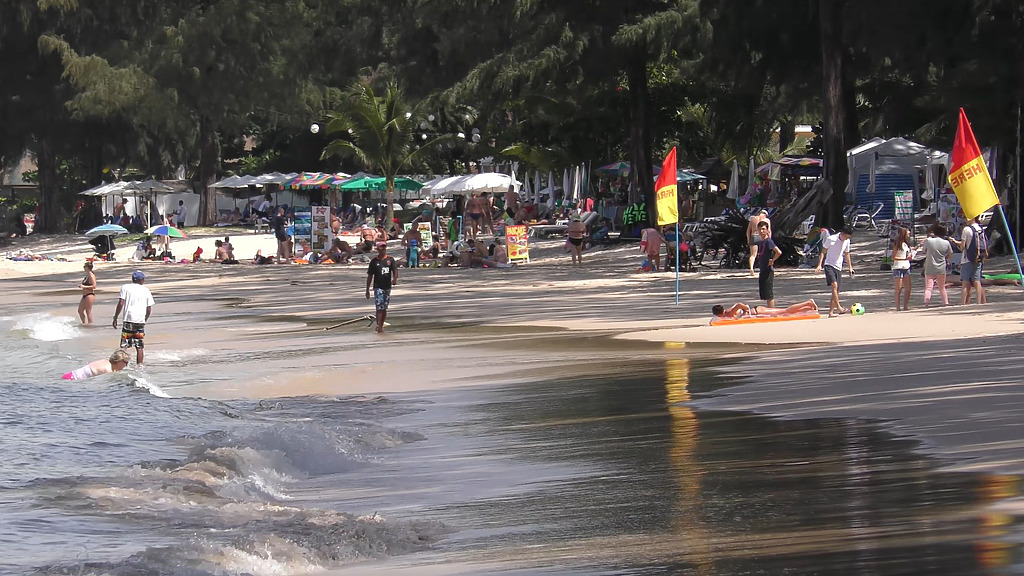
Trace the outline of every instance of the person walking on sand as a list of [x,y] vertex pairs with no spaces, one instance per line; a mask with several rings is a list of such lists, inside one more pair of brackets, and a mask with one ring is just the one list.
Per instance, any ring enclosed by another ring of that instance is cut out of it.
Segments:
[[82,323],[86,325],[93,325],[92,311],[95,300],[95,292],[97,284],[97,280],[93,270],[93,263],[89,261],[84,263],[85,276],[79,287],[82,292],[82,294],[78,308],[78,313]]
[[398,270],[394,258],[386,254],[387,244],[379,241],[376,246],[378,255],[370,261],[367,274],[365,298],[369,299],[371,295],[370,291],[372,282],[377,324],[376,332],[380,333],[384,332],[385,321],[390,301],[390,295],[392,287],[398,284]]
[[749,253],[749,271],[751,277],[755,276],[754,269],[754,264],[758,254],[758,246],[762,239],[760,232],[760,227],[762,222],[767,223],[770,232],[771,223],[768,217],[768,213],[766,209],[761,209],[758,213],[750,217],[748,223],[746,233]]
[[949,302],[946,287],[946,279],[947,263],[953,256],[952,246],[945,236],[947,232],[943,224],[937,223],[929,228],[927,237],[922,244],[926,254],[924,268],[925,279],[924,300],[924,306],[928,307],[932,294],[933,286],[937,281],[939,291],[944,306],[948,306]]
[[109,373],[121,371],[127,367],[130,362],[130,356],[122,349],[118,349],[107,359],[94,361],[78,369],[65,373],[62,377],[63,380],[82,380]]
[[177,220],[177,227],[180,229],[184,229],[186,225],[187,208],[186,207],[183,200],[179,200],[179,202],[176,214]]
[[960,274],[962,285],[962,305],[970,304],[972,288],[975,292],[978,304],[987,304],[986,294],[981,282],[983,265],[988,256],[988,243],[984,231],[978,223],[976,218],[971,218],[963,229],[961,241],[952,240],[963,253]]
[[570,246],[570,251],[573,265],[578,265],[582,266],[582,255],[586,226],[579,216],[574,216],[571,220],[567,230],[567,235]]
[[843,228],[836,234],[829,236],[823,245],[815,272],[822,272],[824,263],[825,284],[831,288],[831,297],[829,307],[829,319],[838,314],[843,314],[848,311],[841,307],[839,295],[844,256],[851,278],[855,276],[850,255],[850,240],[852,236],[852,230],[848,228]]
[[132,273],[132,283],[122,285],[117,306],[113,318],[113,327],[117,327],[118,316],[124,312],[120,344],[121,348],[136,348],[136,357],[137,365],[142,366],[144,358],[145,325],[150,317],[154,303],[154,299],[148,287],[144,286],[146,275],[139,270]]
[[761,238],[760,242],[756,245],[755,250],[759,255],[759,297],[766,302],[767,306],[772,309],[775,305],[774,290],[774,263],[781,256],[782,252],[771,237],[770,225],[765,219],[758,224],[758,234]]
[[901,311],[901,294],[902,296],[902,310],[909,310],[909,305],[912,285],[910,272],[913,253],[909,245],[910,237],[909,228],[899,227],[891,248],[893,257],[892,270],[894,280],[895,306],[897,312]]

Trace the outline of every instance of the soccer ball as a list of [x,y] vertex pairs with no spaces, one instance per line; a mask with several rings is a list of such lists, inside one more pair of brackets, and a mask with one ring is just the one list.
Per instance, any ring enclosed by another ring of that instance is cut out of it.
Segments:
[[866,311],[864,307],[861,303],[854,303],[850,309],[852,315],[863,315]]

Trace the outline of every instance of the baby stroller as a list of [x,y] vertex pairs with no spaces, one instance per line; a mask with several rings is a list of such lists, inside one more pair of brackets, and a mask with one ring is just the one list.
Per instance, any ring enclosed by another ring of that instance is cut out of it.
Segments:
[[89,244],[93,245],[95,254],[103,260],[114,261],[114,251],[115,247],[113,237],[109,235],[100,235],[88,240]]

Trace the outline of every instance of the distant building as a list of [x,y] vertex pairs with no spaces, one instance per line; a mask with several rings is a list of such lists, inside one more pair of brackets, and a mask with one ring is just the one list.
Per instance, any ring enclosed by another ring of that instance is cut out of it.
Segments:
[[30,153],[26,152],[17,163],[9,166],[0,167],[0,196],[8,197],[14,195],[20,195],[33,196],[38,193],[38,184],[26,181],[25,177],[26,173],[37,171],[35,160]]

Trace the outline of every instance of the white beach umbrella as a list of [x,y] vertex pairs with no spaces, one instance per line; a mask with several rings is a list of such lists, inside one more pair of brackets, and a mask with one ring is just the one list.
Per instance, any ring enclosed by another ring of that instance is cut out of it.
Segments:
[[555,205],[555,196],[554,189],[555,185],[553,172],[549,171],[548,178],[548,183],[549,197],[546,203],[549,209],[553,209]]
[[505,193],[511,185],[514,191],[518,192],[520,183],[511,176],[499,173],[492,172],[472,175],[464,178],[466,179],[454,183],[449,191],[451,193]]
[[541,175],[539,170],[534,173],[533,202],[535,204],[539,203],[539,194],[541,187]]
[[739,196],[738,192],[740,179],[739,173],[738,160],[734,159],[732,173],[730,179],[726,198],[733,200],[737,200]]
[[869,173],[869,178],[866,193],[872,196],[875,192],[876,186],[876,171],[877,153],[872,153],[870,158]]

